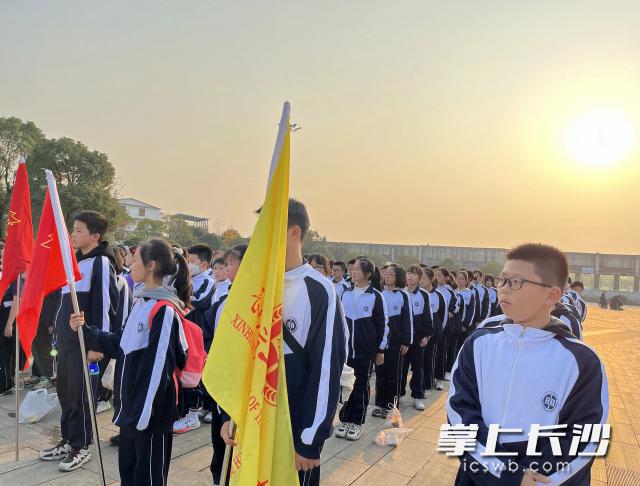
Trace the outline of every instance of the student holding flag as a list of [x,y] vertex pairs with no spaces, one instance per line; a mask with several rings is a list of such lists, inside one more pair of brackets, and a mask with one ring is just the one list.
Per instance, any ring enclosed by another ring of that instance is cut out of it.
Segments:
[[[88,448],[92,441],[91,411],[83,378],[83,362],[77,335],[69,328],[69,319],[72,313],[72,299],[69,287],[65,286],[62,291],[62,301],[57,314],[55,330],[56,334],[56,348],[58,352],[58,371],[56,385],[62,411],[61,421],[62,441],[58,444],[40,452],[40,459],[50,461],[62,459],[59,466],[60,470],[67,472],[76,470],[92,458]],[[79,306],[81,311],[85,312],[88,324],[104,331],[110,331],[112,322],[115,318],[119,296],[114,266],[115,256],[109,244],[105,240],[108,224],[104,216],[94,211],[83,211],[75,217],[71,237],[82,278],[76,285]],[[94,351],[88,351],[87,358],[88,362],[99,363],[102,359],[104,354]],[[92,384],[92,394],[96,396],[97,376]]]
[[[341,371],[346,360],[344,324],[333,284],[304,261],[302,254],[303,242],[309,231],[310,223],[305,205],[294,199],[289,199],[282,321],[283,325],[285,365],[287,390],[295,451],[295,459],[301,485],[319,485],[320,453],[325,441],[331,436],[333,419],[335,415],[339,396]],[[229,421],[222,425],[221,436],[227,445],[236,445],[229,437]]]
[[339,382],[345,358],[344,322],[333,285],[302,260],[302,245],[310,227],[305,205],[289,198],[290,106],[285,102],[271,165],[267,193],[246,253],[222,312],[203,374],[203,381],[211,395],[238,427],[234,434],[230,434],[231,422],[224,422],[221,437],[234,448],[229,483],[235,485],[272,485],[319,484],[320,452],[325,441],[331,434],[340,388]]

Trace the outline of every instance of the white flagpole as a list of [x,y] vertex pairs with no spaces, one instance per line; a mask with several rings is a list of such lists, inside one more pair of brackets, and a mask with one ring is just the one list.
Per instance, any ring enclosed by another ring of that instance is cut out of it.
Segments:
[[[16,462],[19,460],[19,370],[20,344],[18,326],[18,313],[16,310],[15,323],[15,355],[14,384],[16,419],[15,457]],[[16,304],[18,310],[20,303],[21,281],[21,274],[19,274],[16,283],[16,297],[17,295]]]
[[[75,284],[75,278],[73,270],[72,260],[68,234],[61,208],[55,180],[51,171],[45,170],[51,203],[57,230],[67,281],[70,291],[74,313],[76,314],[80,313]],[[97,450],[103,485],[106,486],[106,479],[103,464],[99,439],[93,396],[93,390],[89,376],[87,359],[82,325],[78,329],[78,335],[83,365],[83,373],[85,386],[90,409],[90,414],[93,433]]]

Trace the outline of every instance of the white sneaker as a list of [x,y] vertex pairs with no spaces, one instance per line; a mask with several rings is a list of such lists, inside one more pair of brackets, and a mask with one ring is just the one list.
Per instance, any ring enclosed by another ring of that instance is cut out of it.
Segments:
[[451,373],[450,372],[446,372],[445,375],[444,379],[447,381],[450,381],[451,377]]
[[109,410],[112,409],[112,404],[108,401],[98,401],[97,403],[96,410],[96,414],[100,414],[101,413]]
[[199,419],[203,419],[207,414],[207,410],[203,409],[205,408],[201,408],[197,411],[197,415]]
[[62,439],[56,446],[40,451],[39,456],[41,460],[50,461],[63,459],[72,451],[72,447]]
[[337,429],[336,428],[335,436],[339,438],[344,438],[347,436],[347,432],[349,431],[352,424],[344,422],[341,422]]
[[91,455],[87,447],[82,449],[74,449],[60,462],[59,466],[59,470],[66,472],[70,472],[75,470],[79,468],[91,459]]
[[436,390],[444,390],[444,384],[442,380],[436,380]]
[[177,434],[181,434],[193,430],[198,429],[201,425],[196,412],[190,412],[186,416],[174,422],[173,428],[173,432]]
[[418,410],[425,410],[425,405],[423,399],[414,399],[414,407]]
[[360,425],[355,424],[351,424],[351,426],[347,432],[346,436],[347,440],[354,441],[359,440],[362,434],[362,426]]
[[213,422],[213,419],[212,412],[208,411],[210,412],[207,412],[202,421],[205,423],[209,424]]

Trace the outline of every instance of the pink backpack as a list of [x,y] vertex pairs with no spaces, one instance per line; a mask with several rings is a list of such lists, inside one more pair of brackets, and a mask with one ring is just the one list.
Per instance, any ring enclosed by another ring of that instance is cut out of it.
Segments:
[[185,367],[181,370],[177,368],[174,372],[174,380],[177,390],[177,379],[179,379],[183,388],[193,388],[197,387],[201,380],[203,367],[205,363],[206,355],[204,348],[203,334],[201,328],[197,325],[184,317],[183,312],[170,302],[161,300],[154,305],[149,315],[149,327],[151,327],[152,319],[161,307],[166,306],[171,306],[181,321],[188,347]]

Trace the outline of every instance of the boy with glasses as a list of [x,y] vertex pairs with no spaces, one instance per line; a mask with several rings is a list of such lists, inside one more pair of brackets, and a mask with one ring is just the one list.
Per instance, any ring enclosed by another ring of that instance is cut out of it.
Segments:
[[[592,424],[605,424],[608,413],[608,390],[605,370],[597,354],[568,331],[565,325],[551,314],[560,299],[568,274],[566,255],[555,248],[538,244],[524,244],[508,252],[503,272],[496,280],[501,304],[506,317],[498,326],[477,329],[465,342],[453,367],[451,384],[446,407],[450,425],[477,427],[477,439],[472,450],[464,450],[455,485],[491,484],[526,485],[545,484],[590,485],[590,472],[597,443],[580,441],[572,448],[576,429]],[[516,429],[492,435],[488,427],[495,423],[502,429]],[[551,432],[533,432],[536,425],[556,428]]]

